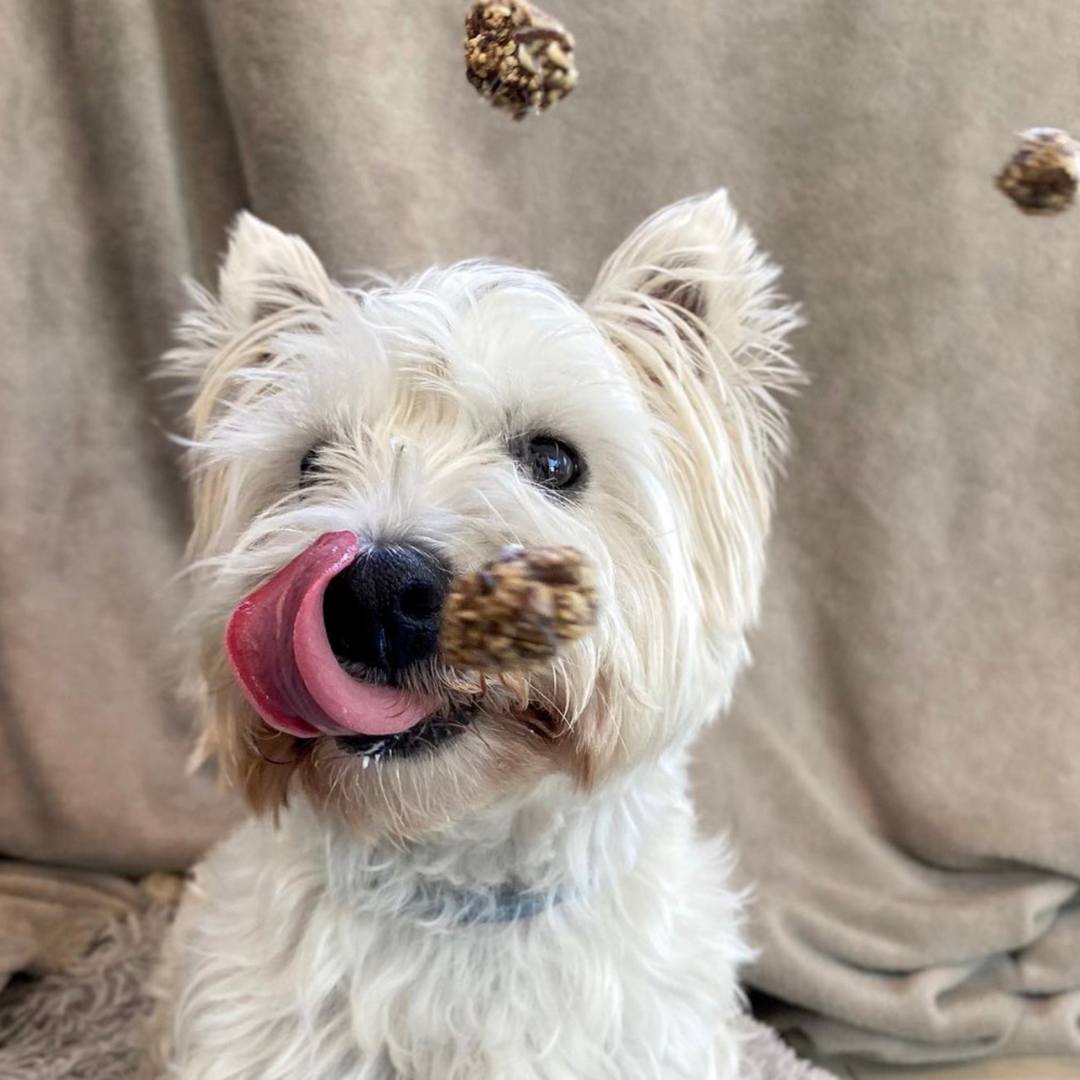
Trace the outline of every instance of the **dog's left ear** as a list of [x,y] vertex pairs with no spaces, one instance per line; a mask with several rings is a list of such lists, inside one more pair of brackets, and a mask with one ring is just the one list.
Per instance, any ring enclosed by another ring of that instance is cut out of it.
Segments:
[[683,505],[693,508],[685,527],[696,552],[702,553],[699,591],[707,611],[718,613],[726,626],[742,626],[754,617],[763,565],[764,539],[770,525],[774,469],[787,444],[787,423],[776,395],[803,380],[787,352],[787,334],[801,323],[795,310],[775,292],[778,270],[759,252],[749,231],[739,225],[724,191],[672,205],[641,225],[606,263],[584,306],[638,378],[645,402],[668,433],[670,482],[683,493]]
[[786,336],[801,323],[794,308],[783,301],[774,288],[780,272],[760,253],[750,232],[740,225],[724,190],[710,195],[693,198],[664,209],[641,225],[605,263],[585,305],[609,338],[627,354],[652,388],[667,389],[691,379],[705,383],[721,397],[741,388],[758,395],[784,389],[800,379],[787,354]]

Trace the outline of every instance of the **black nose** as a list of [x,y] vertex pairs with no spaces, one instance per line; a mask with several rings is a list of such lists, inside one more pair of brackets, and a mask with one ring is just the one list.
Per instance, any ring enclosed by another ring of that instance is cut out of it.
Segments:
[[324,596],[324,619],[331,648],[340,661],[360,663],[388,677],[393,684],[405,669],[430,657],[436,650],[440,615],[452,575],[434,555],[414,546],[386,546],[367,549],[349,567],[331,579]]

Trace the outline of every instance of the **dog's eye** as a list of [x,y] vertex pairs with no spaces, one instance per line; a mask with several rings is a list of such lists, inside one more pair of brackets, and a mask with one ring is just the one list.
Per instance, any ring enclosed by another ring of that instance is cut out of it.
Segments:
[[319,461],[320,455],[325,446],[325,443],[318,443],[310,448],[304,455],[299,466],[299,480],[301,488],[317,479],[319,471]]
[[567,443],[547,434],[532,434],[516,438],[511,445],[511,451],[531,480],[541,487],[566,493],[580,484],[583,474],[582,462],[577,450]]

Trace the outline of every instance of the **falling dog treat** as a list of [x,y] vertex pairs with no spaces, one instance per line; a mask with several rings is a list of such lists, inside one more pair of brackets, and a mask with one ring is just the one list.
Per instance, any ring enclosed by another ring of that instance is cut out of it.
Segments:
[[473,573],[457,578],[445,604],[440,639],[442,658],[449,666],[489,673],[527,670],[551,660],[563,643],[583,638],[596,623],[597,597],[593,571],[580,552],[567,546],[532,549],[508,548],[500,559]]
[[1039,215],[1056,214],[1068,209],[1074,201],[1080,179],[1080,145],[1063,130],[1039,126],[1022,133],[1020,145],[997,178],[997,185],[1024,213]]
[[572,36],[557,20],[522,0],[478,0],[467,13],[465,47],[466,71],[469,82],[496,107],[510,111],[516,121],[532,112],[542,112],[572,91],[578,78],[573,58],[574,41]]

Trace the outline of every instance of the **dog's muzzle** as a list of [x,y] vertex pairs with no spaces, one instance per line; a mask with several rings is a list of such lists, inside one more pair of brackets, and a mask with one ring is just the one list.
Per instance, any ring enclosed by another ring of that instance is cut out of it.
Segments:
[[430,658],[436,649],[439,618],[450,575],[435,558],[415,548],[362,548],[359,538],[350,531],[325,534],[236,607],[224,635],[227,657],[246,698],[269,725],[299,737],[330,735],[388,736],[405,732],[436,712],[436,700],[392,685],[378,685],[352,677],[339,661],[361,663],[394,684],[408,667]]

